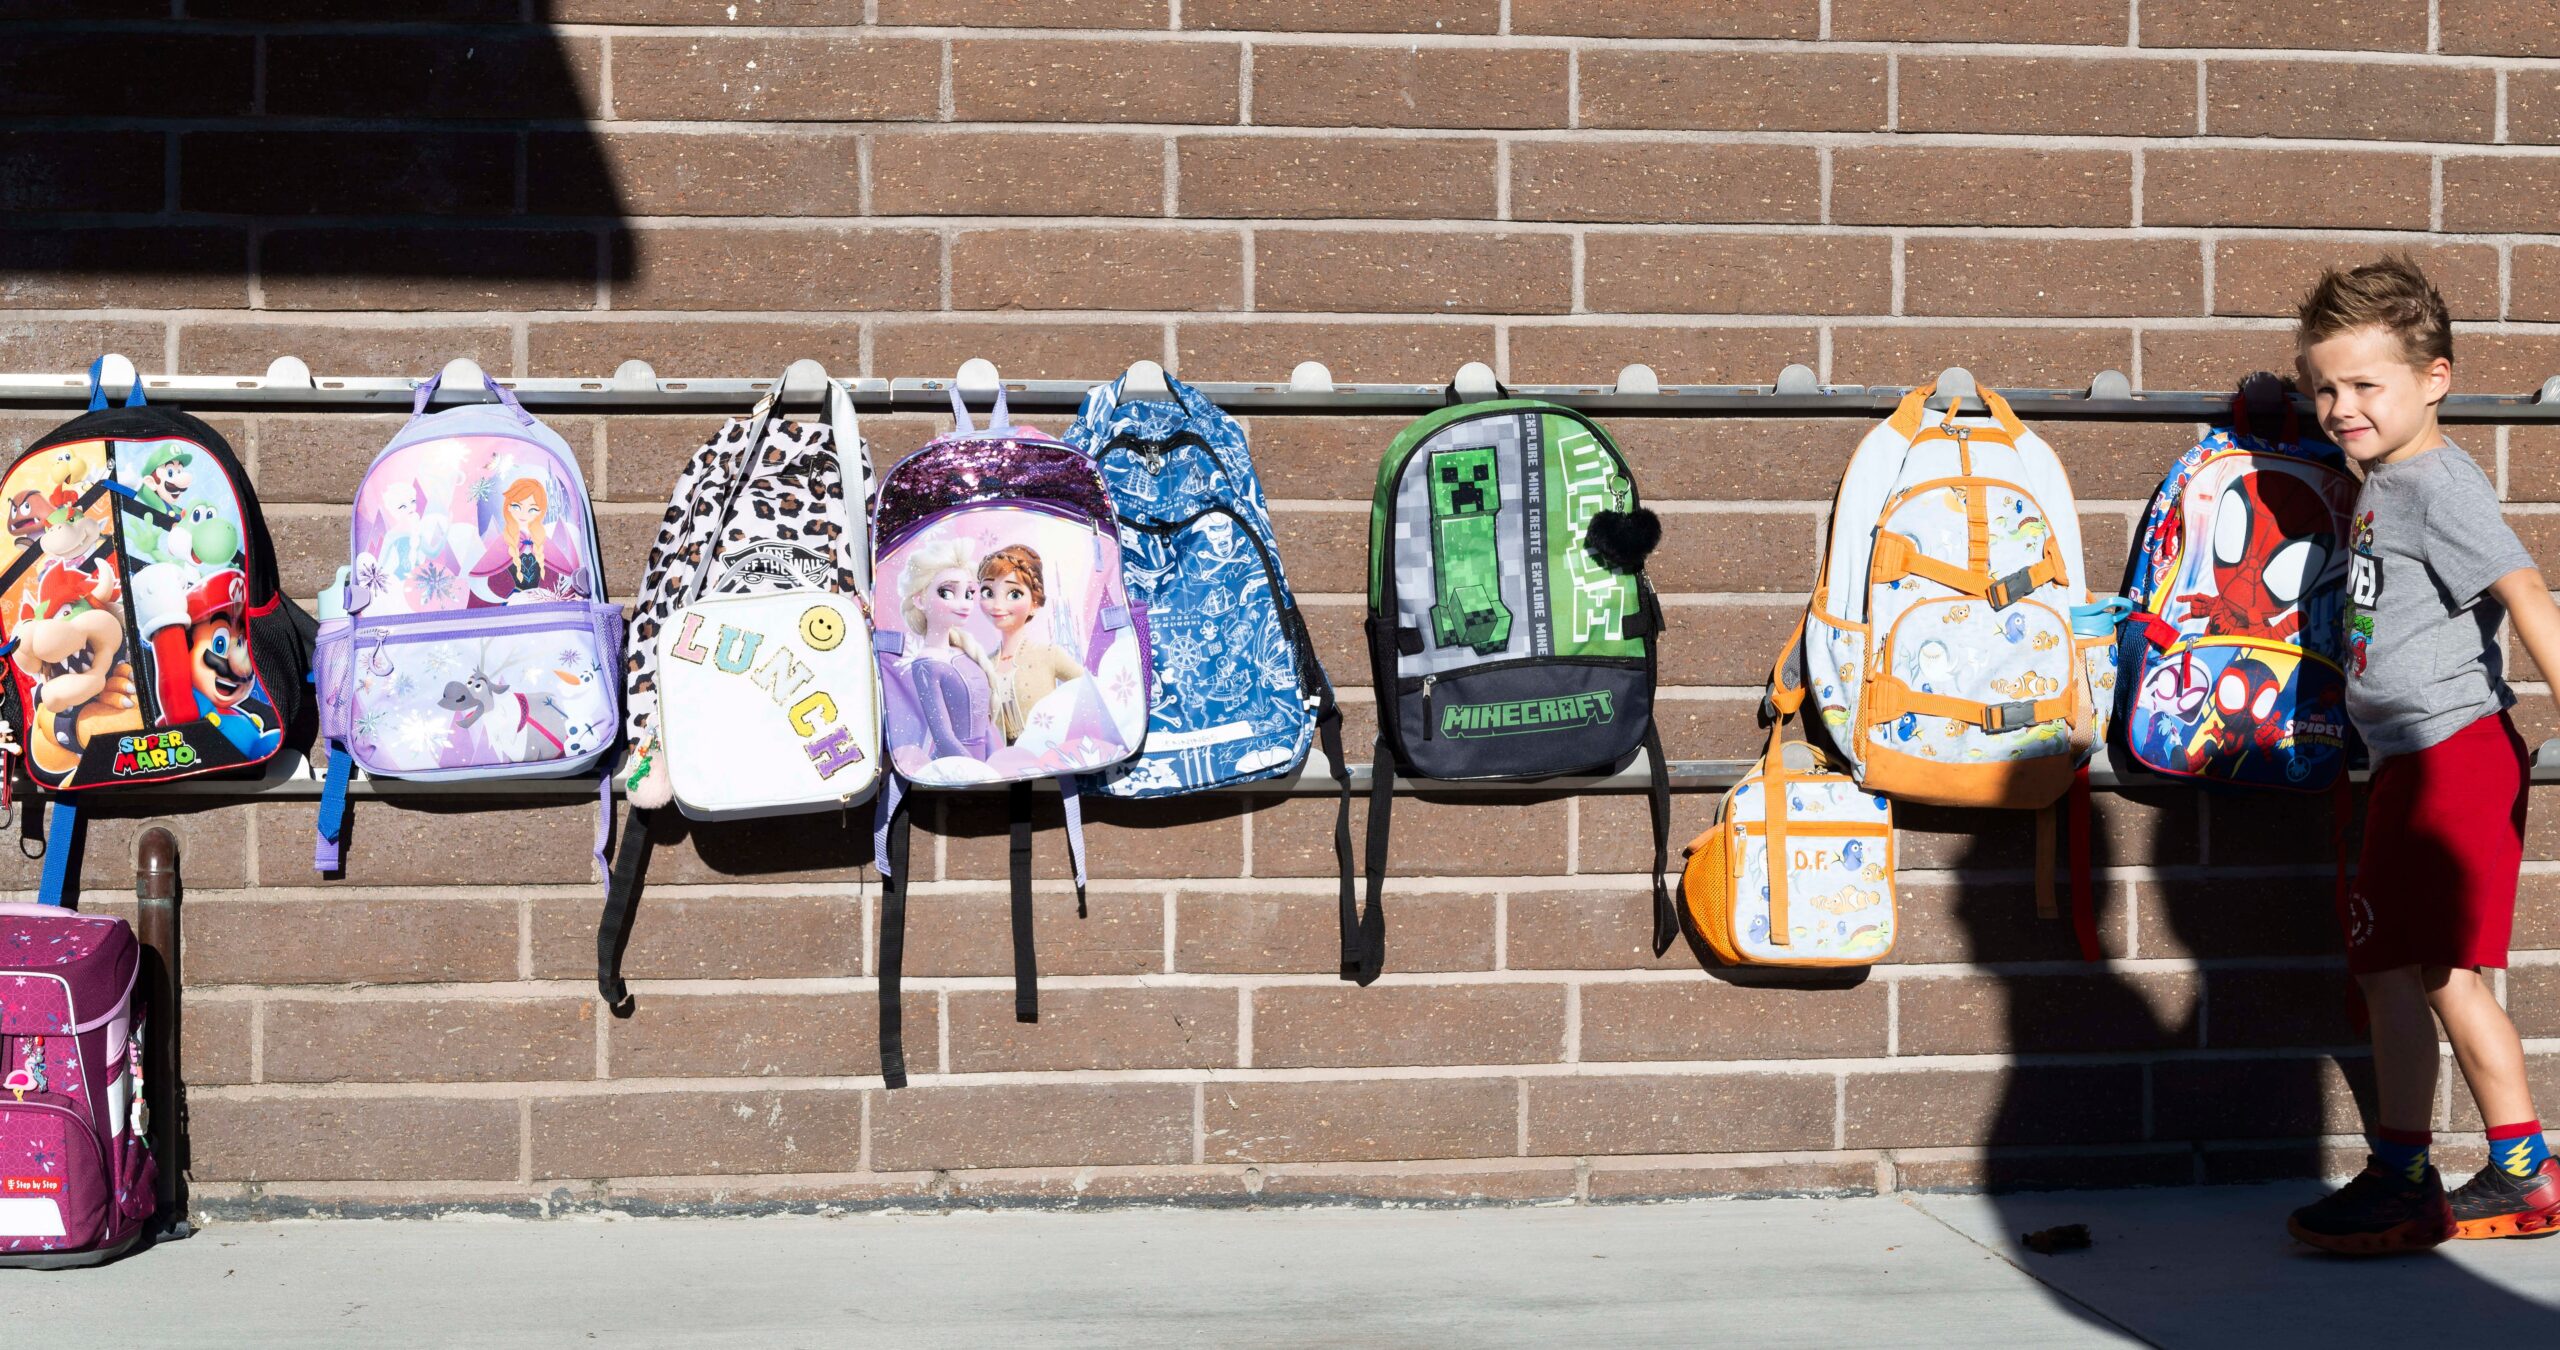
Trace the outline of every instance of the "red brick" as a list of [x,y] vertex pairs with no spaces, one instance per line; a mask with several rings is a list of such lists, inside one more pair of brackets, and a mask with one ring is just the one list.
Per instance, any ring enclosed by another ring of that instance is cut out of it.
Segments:
[[2544,380],[2555,370],[2560,370],[2560,341],[2541,333],[2502,333],[2467,330],[2459,325],[2462,388],[2472,392],[2512,392],[2529,396],[2539,390]]
[[1834,1137],[1836,1082],[1830,1073],[1750,1073],[1695,1076],[1651,1074],[1535,1078],[1528,1083],[1528,1155],[1751,1152],[1830,1148]]
[[1862,384],[1915,385],[1933,380],[1946,366],[1962,365],[1996,388],[2084,388],[2101,369],[2132,370],[2133,336],[2126,330],[2034,327],[1841,327],[1833,329],[1830,381]]
[[1909,1055],[2171,1050],[2197,1048],[2201,985],[2196,976],[2186,971],[1908,979],[1898,983],[1898,1052]]
[[917,309],[937,304],[941,277],[941,243],[933,232],[917,229],[820,227],[761,229],[688,227],[623,231],[612,238],[617,267],[611,291],[616,309],[814,310]]
[[518,1104],[510,1100],[415,1097],[236,1098],[198,1093],[188,1103],[190,1175],[197,1181],[275,1183],[314,1181],[438,1182],[515,1179],[519,1174]]
[[1811,40],[1821,35],[1818,0],[1630,0],[1595,6],[1577,0],[1512,0],[1511,31],[1524,34],[1554,34],[1639,38],[1761,38]]
[[525,175],[529,209],[533,213],[668,216],[842,216],[862,214],[859,136],[810,129],[785,132],[729,133],[716,132],[536,133],[527,139]]
[[[111,59],[102,59],[100,30],[71,27],[47,29],[14,24],[10,42],[0,49],[0,116],[139,117],[160,118],[246,116],[255,109],[259,35],[247,32],[212,32],[174,24],[114,31]],[[107,17],[101,6],[82,0],[63,16],[90,19]],[[171,11],[156,6],[144,17],[163,18]],[[22,17],[25,6],[12,6],[11,18]]]
[[1130,45],[1119,41],[962,39],[950,43],[953,116],[963,122],[1114,122],[1232,124],[1239,120],[1241,47],[1225,42],[1147,43],[1143,61],[1132,61]]
[[2029,134],[2046,135],[2190,135],[2196,131],[2196,72],[2192,61],[2089,59],[1995,56],[1914,56],[1900,58],[1896,128],[1904,132]]
[[144,306],[243,308],[248,304],[246,232],[218,227],[61,228],[37,225],[0,231],[0,307],[66,309]]
[[[1187,973],[1268,973],[1335,974],[1340,967],[1338,895],[1288,892],[1218,892],[1185,890],[1175,894],[1176,970]],[[1388,969],[1405,974],[1493,969],[1493,900],[1485,894],[1406,890],[1388,898]]]
[[[2532,1101],[2549,1101],[2560,1092],[2560,1055],[2544,1053],[2529,1053],[2526,1058],[2527,1086]],[[2447,1122],[2452,1130],[2467,1132],[2485,1129],[2475,1098],[2458,1087],[2452,1094],[2452,1108]],[[2449,1158],[2439,1162],[2440,1169],[2453,1160]]]
[[2207,1038],[2211,1048],[2355,1048],[2367,1043],[2367,1035],[2350,1022],[2350,978],[2341,967],[2319,969],[2234,969],[2206,972]]
[[2200,250],[2188,240],[2060,240],[1928,237],[1910,240],[1905,247],[1905,309],[1918,314],[1995,317],[2020,316],[2082,317],[2191,315],[2201,312],[2204,300]]
[[517,905],[513,900],[411,899],[384,901],[332,900],[198,902],[187,907],[185,972],[199,982],[266,984],[442,982],[508,980],[517,977]]
[[[2426,0],[2266,0],[2145,0],[2141,14],[2141,41],[2149,47],[2331,49],[2365,52],[2394,50],[2416,52],[2428,49],[2429,5]],[[2447,14],[2465,0],[2447,0]]]
[[[1179,214],[1188,218],[1263,219],[1342,219],[1363,218],[1490,219],[1494,217],[1497,182],[1495,144],[1491,140],[1366,138],[1335,136],[1189,136],[1179,139]],[[1522,212],[1521,219],[1544,218]]]
[[1752,985],[1701,978],[1673,983],[1654,982],[1585,984],[1581,990],[1579,1059],[1585,1062],[1660,1060],[1765,1060],[1879,1056],[1887,1052],[1887,987],[1872,980],[1848,987],[1790,984]]
[[[2560,426],[2515,426],[2507,429],[2506,498],[2511,501],[2533,502],[2560,501]],[[2511,643],[2511,648],[2526,664],[2511,667],[2511,678],[2533,678],[2529,658],[2523,656],[2521,643]],[[2467,429],[2462,434],[2466,440],[2478,434]]]
[[939,1174],[947,1183],[931,1203],[938,1208],[965,1206],[1014,1209],[1028,1201],[1047,1207],[1119,1206],[1133,1204],[1251,1204],[1245,1169],[1182,1167],[1101,1170],[1082,1168],[1028,1173],[1013,1169]]
[[1932,146],[1928,147],[1850,147],[1834,152],[1832,219],[1843,224],[1980,224],[1987,225],[2124,226],[2132,223],[2133,196],[2131,156],[2117,152]]
[[1255,47],[1252,120],[1259,125],[1458,128],[1548,128],[1568,125],[1568,52],[1554,48],[1374,47],[1315,45],[1263,45]]
[[2282,329],[2151,330],[2141,334],[2142,386],[2151,390],[2196,390],[2223,392],[2236,389],[2239,380],[2254,370],[2272,370],[2290,377],[2294,369],[2294,338],[2289,326]]
[[[261,374],[277,356],[297,356],[319,376],[407,373],[430,364],[465,356],[502,377],[513,370],[513,333],[505,326],[485,323],[387,326],[296,322],[268,323],[184,322],[178,327],[178,371],[202,374]],[[379,445],[357,442],[347,450],[358,474]],[[294,500],[291,481],[275,481],[270,491],[277,500]],[[344,416],[324,419],[348,433],[355,429]],[[347,494],[331,500],[351,500],[353,483]]]
[[2432,213],[2432,159],[2416,154],[2217,148],[2206,150],[2152,149],[2145,153],[2142,219],[2146,225],[2248,226],[2300,229],[2429,229]]
[[[212,1000],[190,989],[184,997],[180,1079],[196,1087],[250,1082],[255,1040],[253,1031],[254,1005],[246,1000]],[[154,1026],[166,1026],[165,1022],[155,1021]]]
[[1779,1163],[1714,1165],[1687,1167],[1634,1165],[1606,1166],[1594,1163],[1587,1177],[1587,1195],[1592,1202],[1669,1200],[1711,1196],[1776,1197],[1874,1194],[1878,1187],[1877,1164],[1863,1161],[1804,1160]]
[[1659,679],[1664,686],[1758,686],[1766,683],[1777,652],[1784,646],[1803,616],[1803,606],[1791,600],[1774,603],[1705,604],[1666,603],[1670,629],[1659,645]]
[[[596,115],[602,41],[526,29],[511,32],[483,28],[461,43],[446,34],[384,33],[280,33],[263,36],[263,112],[271,116],[480,120],[586,119]],[[636,95],[658,83],[630,64],[631,39],[616,42],[617,85]],[[625,117],[645,115],[627,99],[618,99],[617,113]]]
[[[1280,509],[1272,512],[1281,556],[1290,561],[1292,586],[1298,594],[1353,594],[1365,591],[1368,513],[1365,507],[1357,511],[1337,510]],[[1347,723],[1345,733],[1347,743],[1366,744],[1353,735]]]
[[883,1171],[996,1167],[1186,1164],[1193,1158],[1194,1089],[1187,1084],[917,1087],[879,1094],[872,1106],[872,1167]]
[[[361,801],[349,808],[344,878],[366,885],[521,885],[540,882],[586,882],[596,875],[591,854],[596,807],[590,802],[515,801],[502,811],[490,811],[481,802],[460,806],[416,799]],[[317,805],[262,805],[255,814],[262,857],[271,860],[259,877],[267,885],[307,886],[321,883],[321,875],[301,865],[316,834]]]
[[1964,0],[1834,0],[1830,37],[1837,40],[1884,41],[2057,43],[2118,46],[2129,39],[2129,8],[2120,0],[2067,0],[2035,6],[1985,5]]
[[1514,1156],[1517,1151],[1519,1087],[1509,1078],[1435,1078],[1369,1080],[1211,1083],[1205,1090],[1205,1158],[1222,1162],[1355,1161]]
[[[1017,1022],[1012,990],[956,991],[949,994],[951,1069],[954,1073],[1232,1068],[1238,1064],[1239,998],[1233,990],[1213,988],[1052,988],[1041,990],[1038,1023]],[[922,1036],[910,1035],[911,1044],[930,1044]]]
[[[1513,325],[1509,334],[1510,373],[1521,383],[1612,383],[1626,364],[1648,364],[1662,383],[1767,384],[1789,363],[1814,364],[1818,358],[1818,336],[1813,328],[1793,327]],[[1663,475],[1703,466],[1691,462],[1711,457],[1685,454],[1680,465],[1665,464],[1639,472],[1640,487],[1651,497],[1696,496],[1663,483]],[[1612,418],[1607,425],[1623,446],[1633,446],[1636,428],[1648,424],[1637,418]],[[1691,419],[1661,419],[1663,424],[1707,429]],[[1712,424],[1744,432],[1753,422]]]
[[1265,1202],[1300,1203],[1383,1202],[1388,1203],[1467,1204],[1571,1201],[1575,1193],[1574,1169],[1549,1163],[1496,1170],[1353,1172],[1297,1172],[1277,1167],[1265,1173],[1260,1194]]
[[1409,32],[1443,34],[1467,33],[1488,34],[1496,32],[1501,8],[1498,0],[1423,0],[1386,9],[1363,0],[1185,0],[1181,26],[1195,30],[1245,30],[1287,32]]
[[2211,861],[2218,866],[2290,866],[2331,873],[2340,851],[2333,842],[2337,815],[2342,805],[2349,815],[2345,825],[2346,856],[2354,858],[2358,841],[2356,806],[2352,800],[2341,804],[2334,794],[2233,793],[2199,797],[2211,809],[2208,837]]
[[622,1093],[535,1098],[531,1108],[530,1148],[532,1175],[537,1180],[639,1176],[715,1176],[855,1171],[862,1153],[862,1092],[843,1090]]
[[[1578,869],[1582,874],[1642,873],[1651,863],[1650,811],[1647,796],[1640,791],[1583,794],[1577,804],[1579,818]],[[1723,793],[1719,792],[1676,792],[1671,800],[1671,869],[1679,868],[1679,849],[1711,816]],[[1736,708],[1748,713],[1751,701],[1736,698]],[[1684,833],[1681,822],[1698,821],[1698,826]],[[1756,756],[1762,746],[1755,744],[1751,753]],[[1774,659],[1774,643],[1766,655]]]
[[2333,955],[2342,952],[2343,939],[2335,921],[2330,877],[2322,875],[2251,879],[2245,887],[2214,879],[2139,882],[2134,887],[2142,956],[2205,958]]
[[[631,1018],[613,1021],[607,1032],[610,1076],[618,1079],[854,1076],[877,1072],[879,1061],[877,999],[869,994],[777,994],[664,995],[643,993]],[[908,1044],[921,1048],[939,1044],[938,999],[918,996],[904,1001],[903,1028]]]
[[881,0],[875,22],[886,25],[985,27],[1025,26],[1049,28],[1162,29],[1169,25],[1170,0],[1061,0],[1032,9],[1010,0]]
[[[1284,322],[1257,318],[1252,322],[1183,321],[1176,330],[1181,375],[1186,379],[1286,381],[1297,364],[1308,359],[1324,362],[1336,382],[1442,382],[1468,360],[1490,360],[1494,354],[1494,329],[1483,323]],[[1300,566],[1301,552],[1283,547],[1292,568]]]
[[1563,313],[1571,307],[1571,239],[1557,233],[1401,232],[1265,230],[1255,239],[1254,309],[1305,312]]
[[[1390,821],[1390,872],[1400,876],[1540,876],[1561,873],[1566,849],[1567,799],[1553,793],[1531,796],[1473,794],[1441,801],[1398,799]],[[1255,877],[1337,876],[1334,842],[1336,799],[1320,796],[1298,796],[1267,803],[1254,817],[1254,873]],[[1361,860],[1367,828],[1366,800],[1356,796],[1350,818],[1355,861]],[[1464,850],[1452,849],[1452,841],[1467,841]],[[1356,758],[1366,758],[1358,749],[1346,751]]]
[[2453,244],[2411,248],[2398,242],[2227,238],[2215,242],[2215,312],[2290,319],[2325,268],[2368,262],[2388,250],[2412,256],[2442,292],[2456,319],[2495,319],[2499,312],[2500,292],[2497,250],[2493,246]]
[[[109,320],[70,318],[21,319],[9,317],[0,309],[0,367],[16,371],[80,370],[100,352],[132,353],[146,371],[161,363],[155,358],[164,350],[167,325],[159,320]],[[26,436],[39,434],[64,419],[58,416],[41,418],[41,424],[28,426]],[[10,436],[7,440],[13,454],[26,437]]]
[[939,42],[871,37],[827,37],[800,35],[624,36],[613,39],[615,115],[631,120],[882,121],[933,120],[939,112],[942,54]]
[[[2197,439],[2196,427],[2174,423],[2113,423],[2082,421],[2046,424],[2039,430],[2060,456],[2080,502],[2105,500],[2147,502],[2169,465]],[[2083,550],[2094,584],[2111,588],[2119,577],[2124,550],[2101,546],[2093,531],[2091,513],[2083,511]]]
[[1744,761],[1756,756],[1765,745],[1765,732],[1755,724],[1754,704],[1749,700],[1689,697],[1675,691],[1666,691],[1656,705],[1656,723],[1667,758],[1672,760],[1717,759]]
[[1596,128],[1643,128],[1762,131],[1882,131],[1887,123],[1886,60],[1877,54],[1592,49],[1584,52],[1578,66],[1582,126]]
[[594,232],[577,229],[492,229],[475,226],[445,229],[370,229],[314,227],[271,230],[260,237],[258,273],[264,308],[282,310],[468,310],[589,309],[595,307],[598,245]]
[[951,244],[952,306],[957,309],[1122,309],[1233,310],[1245,307],[1242,237],[1221,230],[969,230],[955,235]]
[[2344,63],[2307,61],[2216,61],[2208,64],[2206,131],[2213,135],[2484,142],[2492,139],[2496,110],[2496,79],[2493,70],[2420,64]]
[[840,14],[838,0],[549,0],[547,14],[554,23],[574,22],[631,25],[698,25],[735,24],[741,26],[829,23]]
[[[142,835],[152,827],[168,828],[179,841],[181,876],[189,887],[200,890],[236,888],[248,884],[245,839],[238,808],[191,804],[174,813],[164,808],[179,804],[168,798],[116,801],[113,794],[84,806],[85,846],[81,871],[82,890],[89,892],[121,892],[130,900],[137,845]],[[31,891],[38,884],[44,863],[14,846],[0,853],[0,884]]]
[[[1649,890],[1639,886],[1595,887],[1566,891],[1518,891],[1506,896],[1506,964],[1513,970],[1697,970],[1697,962],[1685,943],[1675,942],[1665,954],[1655,957],[1650,946],[1652,901]],[[1594,799],[1585,799],[1586,822]]]
[[1612,141],[1583,143],[1523,142],[1512,147],[1512,217],[1523,220],[1677,223],[1813,223],[1821,218],[1821,176],[1818,150],[1806,146],[1658,144]]
[[[2000,961],[2078,961],[2080,954],[2069,917],[2067,890],[2058,896],[2058,916],[2048,919],[2037,915],[2032,886],[2024,881],[2004,883],[1908,870],[1907,861],[1897,885],[1897,943],[1891,959],[1897,963],[1974,963]],[[2126,954],[2121,923],[2106,922],[2102,911],[2102,949],[2115,956]],[[2106,902],[2111,909],[2119,904],[2114,888],[2109,889]]]
[[585,999],[476,999],[269,1000],[264,1010],[263,1077],[268,1082],[522,1082],[594,1077],[594,1001]]
[[1903,1191],[2009,1192],[2192,1185],[2198,1164],[2188,1149],[2154,1148],[2103,1150],[2075,1148],[2063,1153],[2039,1150],[1991,1149],[1970,1157],[1914,1158],[1900,1155],[1894,1159],[1895,1189]]
[[[889,376],[946,375],[970,358],[993,352],[1001,355],[1003,375],[1009,379],[1096,379],[1118,371],[1140,358],[1161,359],[1165,340],[1162,325],[1142,323],[1029,323],[1014,319],[973,322],[951,316],[935,316],[925,321],[876,325],[873,340],[873,371]],[[923,442],[923,436],[895,440],[871,430],[874,418],[864,415],[865,434],[873,439],[875,461],[883,468]]]
[[[191,212],[280,216],[377,214],[485,217],[503,216],[514,211],[519,137],[505,132],[434,132],[264,131],[194,131],[178,138],[178,209]],[[580,175],[554,171],[534,181],[579,182]],[[150,178],[159,179],[162,168],[152,163]],[[146,194],[155,205],[160,194],[155,188]]]
[[1638,313],[1783,314],[1854,314],[1883,312],[1891,307],[1891,240],[1879,235],[1610,234],[1590,236],[1585,243],[1585,304],[1593,310]]
[[[2560,72],[2546,67],[2518,67],[2507,70],[2506,107],[2507,141],[2520,144],[2560,144]],[[2560,38],[2554,38],[2553,50],[2560,53]]]
[[1566,991],[1562,984],[1424,985],[1388,981],[1369,988],[1329,985],[1264,988],[1253,994],[1253,1062],[1256,1067],[1285,1068],[1550,1063],[1564,1055]]
[[[1082,808],[1090,878],[1234,877],[1242,874],[1245,800],[1224,794],[1176,801],[1125,801],[1086,795]],[[992,794],[948,798],[939,830],[948,840],[944,876],[951,880],[1006,880],[1009,876],[1009,813],[1005,800]],[[1037,799],[1032,818],[1040,834],[1035,843],[1033,876],[1065,880],[1073,875],[1058,799],[1045,795]]]
[[2510,250],[2510,281],[2507,317],[2521,321],[2549,321],[2560,317],[2560,249],[2519,245]]
[[2143,1068],[2129,1064],[2102,1066],[2024,1066],[2001,1070],[1932,1069],[1892,1072],[1853,1073],[1848,1076],[1844,1111],[1845,1143],[1850,1148],[1899,1148],[1955,1145],[2101,1143],[2143,1139]]
[[2525,56],[2560,56],[2560,14],[2529,0],[2442,0],[2439,17],[2440,47],[2443,52]]
[[[1374,476],[1383,451],[1408,421],[1401,416],[1359,417],[1279,415],[1243,418],[1258,473],[1269,495],[1278,498],[1341,498]],[[1365,683],[1365,652],[1355,664],[1338,664],[1328,650],[1325,666],[1336,683]],[[1357,645],[1360,617],[1348,616],[1351,640]]]
[[1804,594],[1810,587],[1817,558],[1820,520],[1807,511],[1772,511],[1763,516],[1742,512],[1662,512],[1665,538],[1647,568],[1656,585],[1665,592],[1729,591]]
[[[1098,891],[1088,896],[1088,917],[1078,918],[1072,893],[1045,889],[1034,896],[1038,964],[1043,973],[1061,975],[1130,975],[1163,970],[1163,900],[1160,895]],[[1009,894],[1001,892],[917,895],[909,898],[904,970],[907,977],[992,976],[1013,973]]]
[[2443,208],[2445,229],[2466,232],[2538,232],[2548,228],[2548,219],[2535,205],[2551,191],[2560,188],[2560,159],[2514,156],[2478,155],[2448,157],[2443,166]]
[[[624,956],[623,972],[632,979],[778,979],[858,976],[863,973],[862,905],[851,897],[777,894],[760,889],[699,897],[649,890],[637,908],[632,941]],[[592,895],[535,899],[532,920],[532,970],[538,979],[582,979],[594,973],[598,907]]]
[[882,134],[871,145],[872,212],[882,215],[978,215],[1150,217],[1164,215],[1164,141],[1147,135],[1025,132],[964,133],[938,132]]
[[[752,316],[743,320],[705,318],[679,321],[602,318],[593,321],[529,322],[527,375],[607,377],[625,360],[646,360],[661,379],[733,376],[739,369],[760,371],[765,379],[801,357],[819,360],[832,373],[845,378],[859,373],[862,324],[849,320],[788,321]],[[696,414],[683,419],[695,444],[717,427],[717,419]],[[651,483],[633,499],[665,500],[678,462],[667,476]]]
[[167,204],[166,137],[147,131],[0,131],[0,211],[34,213],[57,212],[160,212]]
[[[407,414],[314,413],[261,415],[250,437],[254,452],[251,462],[262,489],[262,504],[270,515],[282,503],[345,503],[352,500],[372,457],[406,423]],[[592,443],[593,424],[585,419],[552,419],[549,423],[575,446]],[[260,349],[249,345],[263,329],[216,334],[217,341],[253,352]],[[266,361],[214,364],[218,351],[197,366],[215,371],[262,370]],[[351,360],[332,360],[322,371],[346,371],[385,368]],[[402,330],[354,329],[347,336],[386,330],[395,346]],[[581,469],[592,476],[596,463],[591,453],[581,456]],[[435,330],[412,330],[410,336],[431,342]],[[424,350],[469,350],[466,342],[452,347],[424,346]],[[343,560],[347,542],[342,532],[335,545]],[[308,349],[308,343],[296,340],[292,346]]]
[[2260,1139],[2360,1133],[2364,1127],[2356,1100],[2371,1093],[2371,1060],[2359,1054],[2342,1059],[2326,1055],[2284,1058],[2185,1060],[2163,1062],[2152,1067],[2154,1136],[2165,1139]]

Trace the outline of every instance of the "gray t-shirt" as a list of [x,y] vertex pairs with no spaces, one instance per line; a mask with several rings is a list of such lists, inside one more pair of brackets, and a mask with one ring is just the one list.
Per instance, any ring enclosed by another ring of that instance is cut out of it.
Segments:
[[2516,570],[2533,567],[2533,560],[2504,521],[2494,484],[2471,457],[2450,443],[2398,463],[2370,465],[2357,500],[2348,591],[2348,712],[2376,760],[2425,749],[2479,719],[2511,707],[2515,700],[2503,677],[2503,652],[2497,637],[2504,609],[2484,596],[2490,585]]

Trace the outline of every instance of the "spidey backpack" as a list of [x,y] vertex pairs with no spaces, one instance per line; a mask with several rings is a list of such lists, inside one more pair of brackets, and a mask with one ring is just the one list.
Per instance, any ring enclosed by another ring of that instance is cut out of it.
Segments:
[[2289,406],[2279,436],[2254,434],[2245,401],[2235,401],[2232,428],[2212,430],[2180,457],[2155,493],[2141,527],[2125,590],[2136,610],[2120,632],[2121,737],[2133,761],[2158,774],[2244,786],[2319,792],[2335,787],[2347,765],[2346,669],[2362,647],[2347,627],[2344,599],[2351,512],[2358,490],[2337,447],[2301,437]]

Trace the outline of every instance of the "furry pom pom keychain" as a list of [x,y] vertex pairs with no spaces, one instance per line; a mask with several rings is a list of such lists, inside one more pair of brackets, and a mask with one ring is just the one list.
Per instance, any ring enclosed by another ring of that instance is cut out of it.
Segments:
[[1639,507],[1632,511],[1607,510],[1597,513],[1591,520],[1586,537],[1586,546],[1590,553],[1612,569],[1627,573],[1641,572],[1647,557],[1660,543],[1662,528],[1658,516],[1649,509]]

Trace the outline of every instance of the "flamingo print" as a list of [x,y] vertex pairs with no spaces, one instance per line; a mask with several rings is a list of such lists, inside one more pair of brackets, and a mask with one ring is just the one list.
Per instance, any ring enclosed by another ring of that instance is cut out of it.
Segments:
[[47,1087],[42,1038],[35,1038],[30,1041],[26,1057],[20,1068],[13,1070],[0,1080],[0,1088],[12,1092],[21,1102],[28,1092],[44,1092]]

